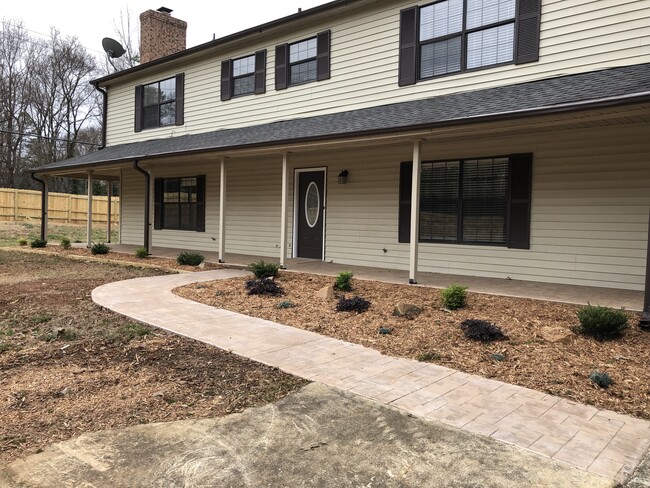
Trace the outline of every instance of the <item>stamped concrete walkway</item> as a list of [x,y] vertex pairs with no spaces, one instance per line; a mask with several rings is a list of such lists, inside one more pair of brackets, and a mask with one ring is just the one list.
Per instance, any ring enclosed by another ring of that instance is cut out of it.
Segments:
[[625,481],[644,456],[650,445],[650,422],[568,401],[532,390],[460,372],[436,365],[386,356],[372,349],[298,329],[189,301],[173,294],[173,288],[191,283],[247,275],[238,270],[218,270],[206,272],[143,278],[108,284],[93,290],[92,298],[98,304],[139,321],[204,342],[313,381],[318,381],[409,412],[413,414],[497,439],[621,482]]

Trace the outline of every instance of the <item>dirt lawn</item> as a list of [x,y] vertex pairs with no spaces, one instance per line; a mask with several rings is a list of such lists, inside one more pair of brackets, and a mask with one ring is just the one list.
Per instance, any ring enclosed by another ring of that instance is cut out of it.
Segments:
[[107,282],[160,274],[157,270],[84,262],[48,255],[0,251],[0,419],[0,464],[37,452],[48,444],[70,438],[83,433],[144,423],[219,416],[276,400],[304,385],[305,381],[202,344],[143,326],[97,306],[89,299],[92,289]]
[[[566,343],[555,343],[543,338],[543,327],[559,328],[569,332],[579,324],[576,316],[577,306],[533,300],[469,293],[467,307],[453,312],[441,310],[439,291],[431,288],[353,280],[354,291],[346,296],[358,295],[371,301],[370,310],[361,314],[335,311],[336,301],[315,298],[316,291],[334,282],[332,277],[282,272],[276,281],[285,289],[285,295],[280,297],[248,296],[244,288],[245,279],[241,278],[192,285],[175,290],[181,296],[225,309],[312,331],[376,349],[387,355],[425,360],[470,373],[530,388],[602,408],[650,419],[650,333],[639,330],[637,316],[630,316],[630,327],[620,339],[602,342],[581,335],[571,334]],[[467,340],[459,326],[464,319],[483,319],[498,325],[510,339],[486,344]],[[392,316],[393,309],[400,301],[421,306],[425,311],[412,320]],[[594,371],[607,372],[615,382],[609,389],[600,389],[587,378]],[[277,307],[282,301],[292,301],[296,307],[284,309]],[[380,327],[393,329],[391,334],[381,335],[377,332]]]

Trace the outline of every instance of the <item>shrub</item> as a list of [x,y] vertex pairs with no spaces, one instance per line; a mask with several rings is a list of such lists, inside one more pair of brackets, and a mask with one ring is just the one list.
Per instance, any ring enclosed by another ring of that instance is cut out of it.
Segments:
[[434,360],[439,360],[441,359],[441,355],[437,352],[426,352],[416,356],[416,360],[422,362],[426,362]]
[[109,246],[104,243],[93,243],[90,250],[92,255],[103,255],[108,254],[110,249]]
[[69,238],[65,237],[63,237],[60,242],[61,245],[63,249],[67,249],[66,250],[71,248],[71,242]]
[[195,252],[190,252],[186,251],[180,253],[177,257],[177,263],[180,265],[199,266],[204,260],[204,256]]
[[148,252],[146,248],[142,247],[141,247],[135,250],[135,256],[142,259],[148,257]]
[[126,341],[130,341],[137,338],[141,338],[152,333],[152,329],[142,324],[136,323],[130,323],[122,328],[122,335]]
[[442,303],[444,307],[450,310],[454,310],[462,308],[466,305],[467,291],[467,287],[465,286],[452,284],[446,288],[441,291]]
[[256,279],[247,281],[245,286],[248,291],[248,295],[267,295],[276,296],[283,295],[284,291],[282,287],[277,284],[273,279],[266,277],[268,278]]
[[348,299],[343,296],[338,302],[336,307],[336,311],[341,312],[343,311],[348,312],[354,312],[361,313],[367,311],[370,305],[370,302],[359,296],[356,296]]
[[594,337],[598,339],[604,339],[613,338],[621,335],[628,326],[628,315],[622,310],[616,310],[611,308],[598,306],[587,305],[579,310],[577,314],[581,325],[580,332]]
[[469,319],[463,321],[460,325],[461,330],[462,330],[467,338],[483,342],[489,342],[497,340],[507,339],[499,327],[489,322],[484,320]]
[[42,248],[46,247],[47,243],[47,240],[42,240],[44,239],[36,238],[38,239],[33,239],[30,244],[31,248]]
[[336,276],[334,287],[335,289],[341,291],[352,291],[352,286],[351,284],[353,276],[353,273],[349,271],[343,271]]
[[602,388],[607,388],[613,384],[613,380],[611,378],[607,373],[595,371],[590,374],[589,379],[598,386]]
[[286,309],[293,308],[296,306],[292,301],[286,300],[279,303],[278,302],[277,308],[282,309]]
[[28,244],[28,240],[26,239],[20,239],[18,242],[19,245],[22,246],[26,246]]
[[267,262],[261,260],[249,264],[249,269],[254,275],[257,279],[272,278],[276,277],[280,268],[279,264]]

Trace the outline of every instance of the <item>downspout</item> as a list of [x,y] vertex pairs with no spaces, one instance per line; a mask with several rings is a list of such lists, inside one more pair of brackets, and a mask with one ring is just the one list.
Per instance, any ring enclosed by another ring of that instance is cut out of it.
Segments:
[[133,164],[133,168],[145,176],[145,204],[144,233],[144,247],[149,255],[150,253],[149,245],[150,227],[150,186],[151,176],[148,171],[142,169],[139,165],[139,161],[135,160]]
[[48,213],[47,208],[47,198],[46,193],[47,189],[47,185],[46,181],[38,177],[32,171],[31,178],[37,182],[40,183],[42,188],[41,193],[41,220],[40,239],[44,241],[46,240],[46,233],[47,217]]
[[107,121],[108,99],[108,91],[97,84],[93,84],[93,87],[102,94],[103,101],[102,106],[103,106],[102,113],[102,136],[101,145],[97,148],[100,150],[106,147]]

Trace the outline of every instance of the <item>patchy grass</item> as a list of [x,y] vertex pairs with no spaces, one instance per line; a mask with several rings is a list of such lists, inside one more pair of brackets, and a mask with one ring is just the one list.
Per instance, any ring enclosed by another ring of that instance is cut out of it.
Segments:
[[[40,238],[40,220],[29,220],[31,221],[9,222],[0,222],[0,247],[11,247],[19,245],[19,241],[22,239],[29,241]],[[86,225],[74,224],[65,224],[49,223],[48,230],[47,240],[49,244],[58,244],[62,239],[67,238],[72,242],[86,242]],[[106,224],[94,224],[92,234],[94,242],[106,240]],[[114,243],[118,238],[118,232],[119,226],[114,223],[111,230],[111,239]]]

